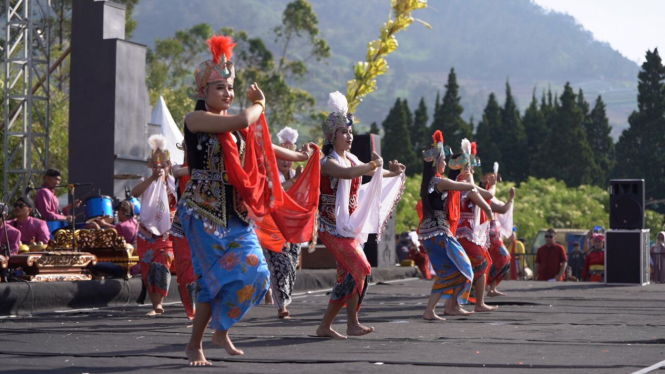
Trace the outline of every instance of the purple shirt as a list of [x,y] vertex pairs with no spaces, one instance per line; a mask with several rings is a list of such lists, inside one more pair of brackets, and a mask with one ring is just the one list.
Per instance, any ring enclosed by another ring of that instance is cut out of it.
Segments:
[[118,235],[123,237],[128,244],[132,244],[136,241],[136,237],[138,232],[138,223],[134,217],[130,219],[119,223],[115,225],[115,230],[117,231]]
[[40,242],[47,244],[50,238],[50,233],[47,225],[45,221],[29,216],[25,222],[21,223],[14,219],[8,222],[11,226],[17,229],[21,232],[21,243],[30,245],[34,241],[35,243]]
[[[44,220],[64,220],[67,218],[60,214],[60,209],[58,199],[53,190],[48,188],[38,189],[35,200],[35,207],[39,212]],[[42,187],[46,187],[43,184]]]
[[0,246],[4,246],[7,243],[5,233],[5,229],[9,240],[9,247],[11,255],[16,255],[19,251],[19,247],[21,244],[20,240],[21,238],[21,232],[13,227],[6,225],[2,225],[4,226],[0,226]]

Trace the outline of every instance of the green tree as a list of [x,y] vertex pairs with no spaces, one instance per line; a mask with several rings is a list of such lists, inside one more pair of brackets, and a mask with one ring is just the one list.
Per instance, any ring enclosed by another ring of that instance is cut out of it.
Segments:
[[614,143],[611,134],[612,127],[609,125],[609,121],[606,115],[605,105],[600,94],[595,103],[594,107],[589,114],[584,124],[588,142],[594,155],[595,162],[598,167],[599,173],[595,175],[592,181],[594,184],[602,187],[607,185],[611,172],[615,166],[615,162]]
[[[266,95],[266,115],[273,131],[285,126],[295,127],[314,139],[315,134],[307,131],[304,123],[298,125],[298,121],[310,123],[313,115],[312,109],[316,103],[315,98],[307,91],[297,87],[294,83],[304,79],[308,73],[306,62],[313,58],[319,61],[330,56],[330,49],[326,41],[319,37],[318,20],[309,2],[304,0],[296,0],[288,3],[282,17],[282,24],[274,29],[279,56],[277,63],[272,52],[260,38],[253,38],[243,31],[237,31],[231,28],[223,28],[217,33],[232,36],[236,43],[233,60],[236,72],[236,79],[234,83],[236,94],[236,102],[243,110],[247,105],[247,98],[242,94],[252,83],[257,82]],[[176,121],[182,125],[181,118],[193,108],[193,103],[187,98],[187,90],[191,85],[191,73],[200,61],[209,57],[206,41],[215,32],[210,25],[203,23],[194,26],[190,29],[177,31],[173,37],[156,40],[154,49],[148,52],[148,73],[147,82],[152,103],[161,95],[163,95]]]
[[417,159],[411,143],[408,125],[408,107],[403,101],[398,98],[393,106],[390,110],[388,115],[382,124],[384,132],[384,136],[382,140],[382,156],[384,160],[398,160],[402,163],[407,166],[407,175],[411,176],[417,172],[418,167],[413,167]]
[[[499,131],[494,134],[493,142],[496,144],[500,152],[501,160],[501,173],[504,179],[517,182],[525,181],[528,176],[529,168],[527,153],[527,137],[522,120],[511,90],[510,84],[506,81],[506,99],[503,107],[501,111],[501,122],[498,127]],[[493,160],[486,160],[489,167],[493,164]],[[486,146],[483,143],[478,146]]]
[[[665,151],[665,94],[665,68],[657,49],[653,51],[647,51],[645,60],[638,75],[638,109],[629,116],[629,127],[623,131],[616,146],[616,152],[622,161],[618,163],[614,176],[620,178],[645,178],[645,194],[647,199],[665,199]],[[660,210],[665,210],[661,205]]]
[[548,131],[545,122],[545,118],[539,107],[534,91],[530,105],[526,110],[522,120],[527,138],[526,155],[529,171],[529,175],[534,175],[531,161],[538,152],[543,142],[547,140],[548,136]]
[[[556,127],[550,128],[551,133],[556,135],[548,138],[539,151],[536,167],[540,175],[565,181],[566,184],[573,187],[591,183],[593,174],[598,172],[594,159],[593,153],[587,141],[583,123],[583,115],[576,101],[576,96],[570,84],[566,83],[561,99],[561,104],[556,113]],[[559,104],[555,100],[555,106]]]
[[380,135],[380,130],[376,122],[372,122],[370,126],[370,127],[369,133],[371,134]]
[[428,124],[429,119],[427,107],[425,103],[424,97],[422,97],[417,108],[414,112],[414,119],[410,131],[411,140],[416,156],[420,155],[425,148],[429,147],[432,142],[431,134],[429,132]]
[[471,128],[462,118],[462,114],[464,110],[460,103],[459,88],[454,68],[451,68],[446,86],[446,91],[440,105],[434,114],[434,118],[430,131],[441,130],[448,145],[450,145],[454,152],[459,151],[461,140],[464,138],[471,140],[473,135]]
[[[478,145],[477,149],[480,160],[481,158],[483,170],[487,172],[491,171],[494,162],[503,163],[502,153],[495,140],[497,135],[502,127],[502,109],[497,101],[494,93],[490,93],[487,104],[484,110],[482,118],[477,127],[476,138]],[[454,152],[458,152],[456,149]]]

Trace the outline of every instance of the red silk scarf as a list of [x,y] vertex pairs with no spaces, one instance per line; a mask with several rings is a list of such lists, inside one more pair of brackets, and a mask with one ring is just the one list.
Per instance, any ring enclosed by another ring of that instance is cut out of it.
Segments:
[[258,121],[245,130],[240,130],[246,139],[246,150],[243,164],[236,145],[230,132],[217,134],[222,147],[227,174],[229,181],[236,189],[242,198],[257,226],[256,232],[262,247],[280,253],[285,242],[298,243],[309,241],[315,230],[315,220],[319,197],[320,171],[319,153],[317,149],[307,166],[292,188],[286,194],[280,185],[279,172],[266,119],[263,113]]
[[255,220],[257,236],[262,247],[280,253],[285,243],[301,243],[310,241],[317,230],[315,226],[320,192],[320,155],[318,146],[305,168],[294,184],[285,194],[284,204],[269,215]]
[[250,212],[257,217],[262,217],[267,215],[273,210],[284,204],[284,194],[279,182],[278,170],[265,117],[263,113],[257,122],[240,131],[246,137],[246,150],[244,160],[241,160],[238,149],[231,132],[218,133],[218,138],[222,147],[227,175],[230,183],[235,187]]

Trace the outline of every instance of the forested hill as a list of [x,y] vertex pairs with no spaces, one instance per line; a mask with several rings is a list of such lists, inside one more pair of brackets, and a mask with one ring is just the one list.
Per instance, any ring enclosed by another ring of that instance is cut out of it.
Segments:
[[[424,95],[431,110],[438,89],[443,93],[449,68],[454,67],[457,73],[466,118],[473,115],[478,121],[491,91],[503,98],[505,80],[509,79],[521,110],[527,106],[535,86],[538,95],[549,87],[560,94],[566,81],[570,81],[573,87],[583,89],[587,98],[592,101],[599,93],[603,95],[615,137],[627,124],[627,117],[636,106],[636,85],[638,66],[615,51],[608,44],[599,42],[570,16],[547,11],[528,0],[429,0],[429,9],[416,12],[414,16],[432,24],[432,31],[415,22],[406,32],[398,35],[399,49],[388,57],[390,72],[377,80],[379,90],[368,98],[359,108],[358,114],[364,123],[381,122],[396,97],[404,97],[414,104]],[[172,36],[177,31],[206,21],[216,29],[228,27],[247,31],[250,36],[262,38],[270,46],[274,41],[273,29],[281,22],[281,14],[289,0],[241,0],[141,0],[134,15],[139,25],[132,40],[152,46],[154,39]],[[367,42],[377,38],[379,27],[387,18],[390,8],[390,0],[310,0],[319,18],[319,27],[332,49],[332,57],[325,63],[310,63],[311,77],[301,84],[323,104],[328,92],[338,90],[345,92],[346,81],[351,78],[352,65],[365,57]]]

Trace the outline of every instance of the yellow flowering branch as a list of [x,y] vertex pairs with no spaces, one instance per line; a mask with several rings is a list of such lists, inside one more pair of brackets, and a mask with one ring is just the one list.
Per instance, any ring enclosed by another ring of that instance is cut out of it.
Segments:
[[398,43],[395,37],[396,33],[407,28],[416,20],[422,23],[427,27],[431,29],[430,25],[423,21],[415,19],[410,14],[415,10],[427,7],[427,0],[391,0],[392,13],[396,17],[393,19],[389,16],[388,22],[383,24],[380,31],[380,39],[369,42],[367,52],[366,61],[357,63],[354,68],[354,79],[347,82],[347,97],[349,112],[354,112],[357,107],[366,95],[376,90],[376,77],[385,74],[388,70],[388,65],[384,57],[393,52],[397,49]]

